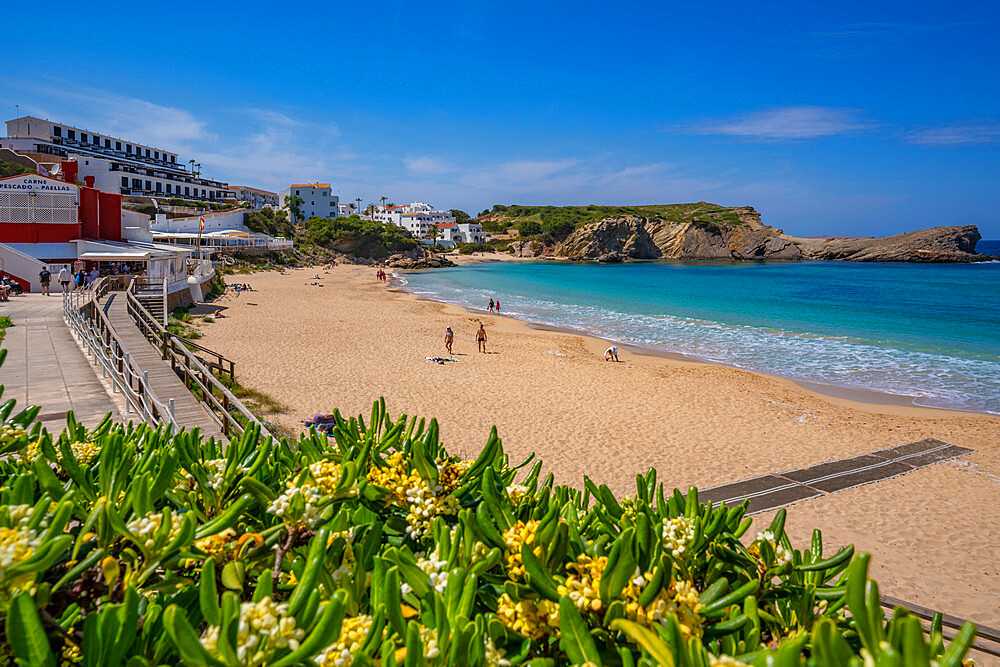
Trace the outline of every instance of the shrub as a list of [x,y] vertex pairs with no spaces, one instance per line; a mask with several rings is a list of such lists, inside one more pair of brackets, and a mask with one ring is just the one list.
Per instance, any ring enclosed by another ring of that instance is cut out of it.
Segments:
[[524,238],[537,235],[542,232],[542,227],[539,223],[531,221],[522,221],[517,224],[517,227],[520,237]]
[[583,490],[556,485],[531,458],[511,467],[495,429],[474,462],[449,455],[441,445],[436,421],[389,417],[381,400],[366,419],[332,416],[329,438],[312,430],[295,440],[261,439],[255,424],[228,445],[196,434],[105,421],[89,431],[67,414],[67,429],[55,439],[36,421],[38,406],[11,416],[14,402],[6,402],[0,450],[0,530],[5,548],[0,580],[1,651],[26,665],[54,665],[56,654],[71,662],[106,665],[245,665],[357,664],[508,665],[807,665],[959,665],[976,634],[968,623],[946,650],[938,620],[926,639],[918,619],[899,608],[884,622],[877,585],[868,579],[869,557],[848,547],[826,554],[818,530],[805,551],[794,549],[784,529],[784,510],[747,546],[739,539],[752,529],[746,502],[736,507],[699,503],[697,491],[667,493],[654,470],[636,477],[636,495],[619,500],[604,486],[585,478]]

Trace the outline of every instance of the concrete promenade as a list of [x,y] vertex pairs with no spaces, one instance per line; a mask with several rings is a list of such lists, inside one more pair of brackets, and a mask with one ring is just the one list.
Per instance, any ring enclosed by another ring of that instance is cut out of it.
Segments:
[[0,381],[4,386],[3,401],[14,397],[17,401],[15,413],[30,405],[38,405],[42,408],[37,418],[54,436],[64,428],[66,411],[73,410],[76,420],[88,426],[95,426],[109,411],[117,422],[124,419],[105,390],[88,358],[81,350],[62,317],[62,295],[45,296],[33,293],[12,297],[9,302],[0,303],[0,315],[9,316],[15,325],[8,329],[2,346],[8,350],[6,361],[0,369]]

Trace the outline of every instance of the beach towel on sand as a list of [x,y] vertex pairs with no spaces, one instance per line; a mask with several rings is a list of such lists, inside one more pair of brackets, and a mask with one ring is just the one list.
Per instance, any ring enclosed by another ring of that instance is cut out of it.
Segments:
[[442,365],[448,361],[454,362],[459,361],[453,358],[431,357],[426,357],[426,360],[432,361]]

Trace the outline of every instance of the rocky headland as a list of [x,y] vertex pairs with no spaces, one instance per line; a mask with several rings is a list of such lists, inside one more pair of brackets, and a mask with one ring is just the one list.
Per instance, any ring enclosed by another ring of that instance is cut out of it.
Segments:
[[987,256],[974,252],[981,235],[975,225],[944,226],[885,237],[794,237],[761,222],[760,214],[752,207],[719,207],[713,204],[701,203],[710,214],[698,216],[697,212],[682,219],[656,215],[621,215],[585,222],[576,227],[564,240],[551,244],[518,240],[511,244],[512,253],[518,256],[548,256],[578,260],[594,260],[604,262],[657,259],[700,260],[837,260],[867,262],[973,262],[986,260]]

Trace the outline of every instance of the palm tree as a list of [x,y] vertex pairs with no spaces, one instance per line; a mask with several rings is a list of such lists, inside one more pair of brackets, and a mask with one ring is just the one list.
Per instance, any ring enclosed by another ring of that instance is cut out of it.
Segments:
[[432,224],[430,228],[428,229],[427,234],[431,241],[436,244],[438,238],[439,238],[441,231],[436,224]]
[[384,196],[382,196],[379,198],[382,204],[383,210],[384,211],[386,203],[385,205],[385,203],[388,198]]
[[360,204],[362,200],[361,198],[356,198],[355,200],[356,204],[355,209],[356,213],[360,214],[361,213]]

